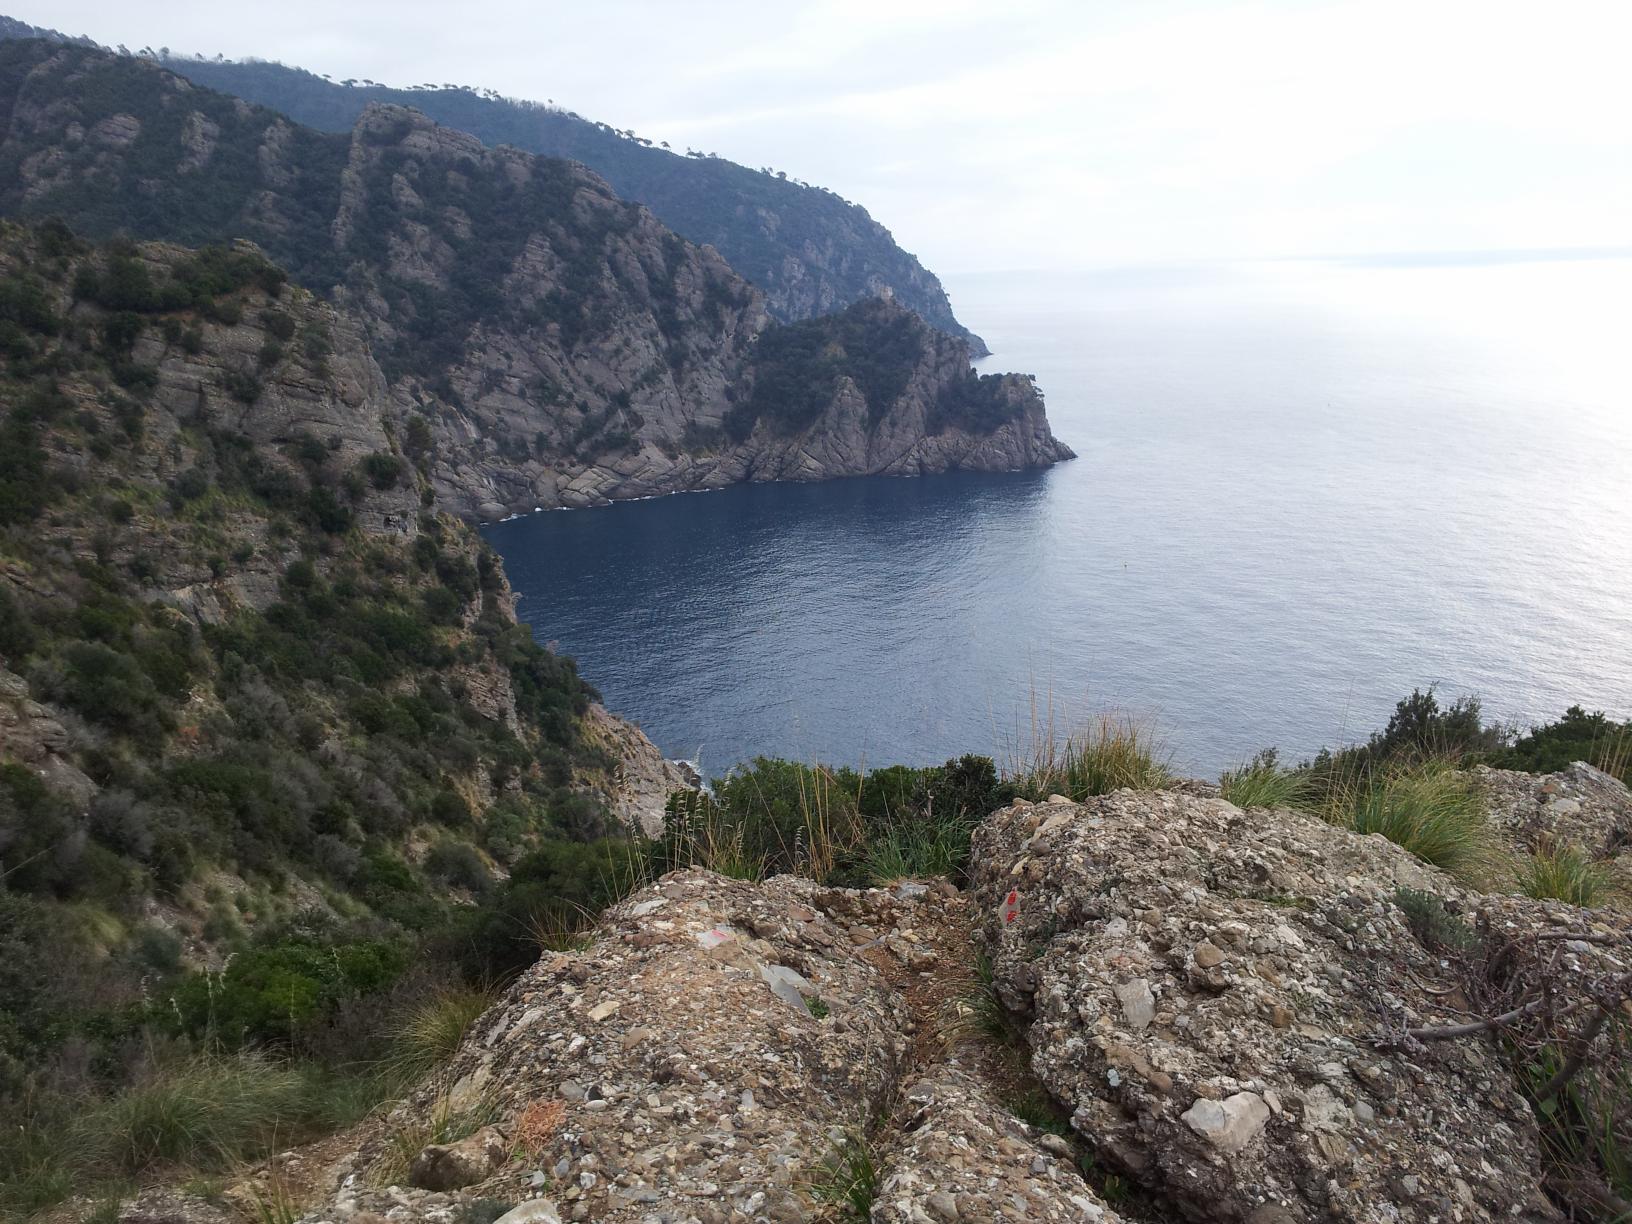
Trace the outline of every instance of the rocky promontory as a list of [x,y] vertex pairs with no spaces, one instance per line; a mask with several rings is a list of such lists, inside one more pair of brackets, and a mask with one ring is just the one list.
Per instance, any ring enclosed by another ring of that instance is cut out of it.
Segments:
[[427,476],[440,505],[469,520],[751,481],[1042,467],[1072,456],[1051,434],[1040,393],[1023,375],[974,376],[969,339],[940,332],[896,302],[887,282],[838,315],[777,324],[762,293],[711,246],[688,242],[581,164],[484,143],[401,105],[369,104],[346,133],[321,132],[192,83],[150,61],[45,41],[0,42],[0,213],[25,218],[60,216],[83,233],[198,244],[248,238],[300,283],[339,308],[338,328],[364,336],[379,384],[365,389],[371,426],[387,425]]

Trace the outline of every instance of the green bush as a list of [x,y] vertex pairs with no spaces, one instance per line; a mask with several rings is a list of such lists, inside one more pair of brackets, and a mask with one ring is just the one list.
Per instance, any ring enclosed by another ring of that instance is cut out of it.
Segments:
[[14,670],[18,670],[17,665],[34,649],[38,636],[30,618],[17,600],[6,587],[0,585],[0,658],[9,662]]
[[263,1043],[290,1046],[302,1032],[333,1013],[346,999],[381,992],[401,977],[414,958],[401,940],[330,941],[320,937],[295,935],[274,943],[255,946],[234,956],[221,973],[190,973],[157,1011],[156,1020],[163,1020],[167,1009],[182,1032],[194,1036],[209,1036],[232,1047]]
[[132,656],[97,642],[80,641],[69,644],[60,654],[60,683],[51,686],[51,694],[92,721],[121,732],[149,738],[171,721],[151,680]]
[[1559,772],[1575,761],[1586,761],[1632,785],[1632,721],[1617,723],[1600,711],[1589,714],[1579,705],[1571,707],[1556,721],[1533,727],[1510,746],[1490,754],[1486,762],[1495,767],[1539,773]]
[[476,849],[467,843],[448,840],[436,843],[428,850],[423,866],[428,876],[444,884],[478,894],[486,890],[493,883],[491,873]]
[[608,905],[622,898],[648,876],[647,849],[627,839],[611,838],[588,842],[545,840],[513,866],[511,878],[477,910],[464,916],[462,928],[450,938],[450,952],[459,959],[470,981],[502,981],[536,961],[543,940],[551,931],[580,929]]
[[361,469],[375,489],[384,490],[394,487],[400,480],[405,467],[403,461],[394,455],[377,451],[365,457],[361,462]]

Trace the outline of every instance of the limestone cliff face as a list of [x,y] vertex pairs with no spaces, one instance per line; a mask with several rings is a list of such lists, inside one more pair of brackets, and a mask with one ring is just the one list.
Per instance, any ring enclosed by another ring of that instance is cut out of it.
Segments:
[[400,106],[370,105],[344,136],[305,129],[272,112],[202,89],[151,63],[50,43],[14,42],[0,45],[0,212],[29,216],[59,214],[87,232],[195,242],[248,237],[306,286],[340,306],[366,335],[390,401],[386,415],[444,506],[469,519],[756,480],[1038,467],[1071,455],[1049,432],[1041,398],[1024,378],[984,392],[987,414],[967,420],[941,410],[968,378],[970,348],[888,303],[862,302],[833,323],[835,352],[869,346],[878,330],[918,333],[887,361],[901,374],[886,397],[842,376],[822,382],[827,401],[789,417],[764,395],[766,334],[776,329],[763,297],[711,247],[688,243],[579,164],[496,148]]

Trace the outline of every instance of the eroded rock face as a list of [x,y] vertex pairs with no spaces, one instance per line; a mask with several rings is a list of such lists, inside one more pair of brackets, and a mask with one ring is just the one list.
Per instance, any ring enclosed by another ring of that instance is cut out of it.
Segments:
[[[454,1108],[482,1101],[533,1166],[545,1174],[565,1216],[596,1221],[806,1219],[811,1208],[804,1182],[849,1129],[865,1125],[893,1096],[907,1046],[899,997],[854,944],[843,919],[828,917],[830,898],[868,914],[897,905],[886,893],[839,893],[787,876],[756,885],[695,871],[672,874],[609,911],[588,950],[549,957],[526,973],[477,1027],[447,1075]],[[442,1098],[434,1088],[404,1107],[406,1119],[435,1109]]]
[[884,1159],[877,1198],[870,1214],[873,1224],[920,1224],[924,1221],[1074,1221],[1116,1224],[1122,1219],[1095,1195],[1073,1166],[1071,1147],[1055,1135],[1037,1136],[1010,1115],[976,1079],[950,1065],[935,1068],[904,1092],[903,1137]]
[[1474,773],[1490,804],[1491,820],[1514,852],[1521,855],[1570,846],[1594,860],[1614,863],[1627,880],[1632,880],[1632,792],[1618,779],[1582,761],[1556,773],[1541,775],[1477,766]]
[[592,705],[585,721],[586,732],[592,740],[605,746],[618,763],[615,773],[602,792],[615,817],[626,827],[652,837],[662,835],[668,798],[676,791],[697,789],[698,781],[696,774],[665,758],[639,728],[612,715],[599,705]]
[[1560,1218],[1541,1196],[1536,1127],[1496,1048],[1484,1042],[1437,1042],[1412,1052],[1379,1048],[1372,1040],[1387,1025],[1451,1023],[1440,967],[1412,936],[1393,897],[1399,885],[1459,897],[1455,884],[1379,837],[1360,838],[1292,812],[1242,812],[1224,801],[1185,793],[1122,793],[1084,803],[1017,804],[994,815],[976,835],[977,897],[989,918],[997,986],[1005,999],[1029,1014],[1032,1067],[1103,1162],[1125,1173],[1181,1219],[1230,1221],[1549,1220]]

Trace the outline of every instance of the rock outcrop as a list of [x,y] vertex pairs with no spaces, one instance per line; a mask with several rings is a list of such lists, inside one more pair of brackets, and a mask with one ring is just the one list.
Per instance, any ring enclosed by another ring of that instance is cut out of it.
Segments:
[[656,838],[663,832],[668,801],[675,792],[697,790],[702,779],[688,765],[666,759],[645,734],[636,726],[611,714],[596,703],[591,706],[585,721],[585,732],[591,742],[604,747],[617,763],[606,798],[622,826]]
[[903,1093],[903,1112],[898,1122],[902,1137],[886,1155],[870,1217],[872,1224],[921,1224],[925,1222],[1022,1220],[1050,1224],[1118,1224],[1123,1219],[1086,1186],[1075,1165],[1075,1154],[1069,1143],[1052,1133],[1039,1135],[1017,1121],[983,1083],[954,1067],[940,1066],[918,1079]]
[[581,165],[484,144],[401,106],[371,104],[344,136],[312,131],[276,114],[198,87],[150,62],[42,42],[0,42],[0,163],[14,170],[0,181],[0,212],[29,218],[58,214],[95,237],[121,228],[137,237],[188,241],[252,239],[303,285],[331,298],[368,338],[390,393],[360,387],[428,472],[440,505],[472,519],[747,481],[1038,467],[1072,456],[1050,433],[1040,393],[1016,375],[984,386],[979,414],[948,412],[971,380],[969,341],[935,331],[901,306],[866,299],[855,341],[898,327],[919,333],[896,359],[887,391],[863,389],[853,377],[831,380],[813,411],[778,415],[774,396],[764,420],[744,419],[744,404],[763,401],[764,334],[773,327],[764,298],[712,247],[688,243]]
[[1178,1218],[1199,1221],[1555,1220],[1562,1217],[1540,1193],[1539,1142],[1533,1117],[1497,1047],[1487,1042],[1378,1043],[1392,1029],[1455,1020],[1438,959],[1417,943],[1394,897],[1401,886],[1457,897],[1455,884],[1380,837],[1361,838],[1289,811],[1244,813],[1221,799],[1124,792],[1085,803],[1017,804],[993,816],[977,834],[978,899],[990,916],[997,984],[1005,999],[1028,1016],[1033,1068],[1100,1160],[1126,1174]]
[[1541,775],[1479,766],[1473,771],[1489,803],[1492,825],[1499,831],[1510,850],[1519,855],[1573,849],[1595,862],[1607,863],[1623,882],[1632,884],[1632,793],[1620,780],[1584,762],[1575,762],[1562,772]]
[[[309,1224],[387,1219],[453,1224],[488,1206],[516,1224],[550,1220],[696,1223],[869,1219],[875,1224],[1005,1221],[1313,1223],[1563,1221],[1544,1189],[1543,1144],[1508,1050],[1479,1027],[1439,1040],[1478,1012],[1456,980],[1452,948],[1425,934],[1412,899],[1437,898],[1442,920],[1481,937],[1517,978],[1553,973],[1563,989],[1625,977],[1632,929],[1625,917],[1509,895],[1471,893],[1394,845],[1286,811],[1242,811],[1198,788],[1007,806],[977,829],[967,894],[943,881],[852,891],[785,876],[754,884],[692,869],[666,875],[609,909],[584,948],[545,957],[474,1025],[454,1060],[333,1169],[334,1191],[305,1215]],[[961,1028],[976,982],[970,920],[990,952],[990,986],[1022,1038],[1029,1071]],[[1070,1132],[1039,1131],[1014,1116],[1028,1084],[1065,1111]],[[1508,1038],[1531,1040],[1510,1016]]]
[[[828,916],[834,902],[818,885],[784,876],[760,886],[693,871],[672,875],[607,912],[586,951],[548,957],[527,973],[481,1021],[445,1078],[453,1087],[433,1086],[401,1111],[403,1123],[426,1111],[482,1109],[505,1125],[527,1156],[520,1177],[539,1170],[569,1217],[599,1221],[805,1219],[807,1186],[849,1132],[862,1129],[892,1098],[908,1044],[894,990],[860,952],[843,922]],[[368,1152],[359,1161],[361,1182],[370,1180]]]

